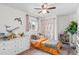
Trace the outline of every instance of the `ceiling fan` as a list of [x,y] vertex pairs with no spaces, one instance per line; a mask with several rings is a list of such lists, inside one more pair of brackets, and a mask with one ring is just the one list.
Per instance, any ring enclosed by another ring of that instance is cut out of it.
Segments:
[[43,14],[47,13],[51,13],[47,10],[56,9],[56,7],[49,7],[47,3],[45,3],[41,5],[41,8],[35,8],[33,9],[40,10],[38,13],[43,13]]

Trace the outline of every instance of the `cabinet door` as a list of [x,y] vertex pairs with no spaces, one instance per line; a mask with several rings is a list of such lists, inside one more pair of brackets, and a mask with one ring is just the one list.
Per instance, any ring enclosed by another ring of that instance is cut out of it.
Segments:
[[29,39],[27,38],[19,38],[15,39],[6,41],[0,41],[0,55],[5,55],[3,54],[8,55],[12,55],[17,54],[23,51],[28,49],[30,45]]
[[10,40],[6,42],[9,42],[5,45],[6,49],[6,54],[8,55],[12,55],[17,53],[15,53],[16,51],[16,46],[15,48],[16,42],[15,40]]
[[8,41],[6,52],[7,54],[14,55],[12,54],[17,54],[19,50],[18,51],[19,47],[19,43],[17,39],[12,40]]
[[15,54],[19,53],[19,48],[20,44],[19,40],[21,40],[17,38],[13,43],[14,50]]
[[26,50],[29,49],[30,45],[30,41],[26,36],[24,39],[23,37],[22,44],[22,50]]
[[0,48],[0,55],[5,55],[6,53],[5,48],[1,47],[3,48]]
[[6,51],[8,48],[7,49],[8,42],[6,41],[0,41],[0,55],[8,54],[6,52]]
[[18,44],[17,47],[18,45],[17,51],[18,49],[17,54],[21,52],[22,52],[22,39],[20,37],[18,40]]

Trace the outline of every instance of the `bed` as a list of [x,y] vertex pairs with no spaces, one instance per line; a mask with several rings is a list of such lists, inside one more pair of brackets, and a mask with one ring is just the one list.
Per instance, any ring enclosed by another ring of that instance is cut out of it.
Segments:
[[55,46],[54,44],[52,48],[49,44],[47,45],[46,46],[47,43],[45,42],[48,42],[48,38],[46,37],[41,37],[37,40],[31,41],[31,45],[36,48],[49,53],[53,55],[59,55],[61,51],[60,50],[61,46],[62,48],[62,43],[61,42],[57,42],[57,44]]

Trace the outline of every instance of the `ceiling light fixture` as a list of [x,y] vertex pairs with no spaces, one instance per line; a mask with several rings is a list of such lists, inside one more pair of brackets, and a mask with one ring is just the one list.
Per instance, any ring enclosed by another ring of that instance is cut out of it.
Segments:
[[43,10],[42,11],[43,14],[47,13],[47,10],[45,9]]
[[54,9],[56,9],[56,7],[52,6],[53,7],[49,7],[47,3],[45,3],[41,5],[41,8],[35,8],[33,9],[40,10],[38,13],[44,13],[42,14],[49,13],[50,13],[49,10]]

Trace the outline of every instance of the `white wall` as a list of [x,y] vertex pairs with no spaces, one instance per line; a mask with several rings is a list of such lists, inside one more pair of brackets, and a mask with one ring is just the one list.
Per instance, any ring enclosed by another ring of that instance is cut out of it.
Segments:
[[22,32],[26,30],[25,28],[27,27],[25,27],[26,23],[25,25],[26,19],[25,20],[26,16],[25,18],[26,13],[17,9],[16,9],[9,7],[8,7],[4,5],[0,5],[0,32],[4,32],[5,34],[6,31],[4,26],[5,24],[13,26],[17,27],[16,26],[19,24],[13,20],[15,19],[13,18],[21,17],[21,19],[23,23],[24,24],[20,26],[23,27],[17,31],[22,31]]
[[[60,16],[57,17],[57,26],[58,30],[57,28],[58,32],[58,36],[65,31],[65,30],[69,25],[71,21],[76,21],[77,23],[77,13],[72,13],[72,14]],[[70,45],[71,43],[71,42],[76,43],[77,37],[77,35],[75,33],[73,36],[73,39],[71,39],[71,34],[70,36],[70,40],[69,38],[70,41]]]
[[[19,31],[19,33],[27,31],[26,30],[26,12],[20,11],[20,10],[9,7],[8,7],[4,5],[0,5],[0,33],[4,33],[2,32],[7,33],[4,26],[5,24],[10,25],[13,27],[11,28],[15,27],[20,26],[20,30],[19,28],[16,32],[18,33]],[[11,54],[9,55],[13,54],[17,54],[30,48],[30,43],[29,36],[27,35],[24,37],[20,38],[16,38],[12,40],[7,41],[9,40],[5,41],[0,41],[0,55],[5,54]],[[23,23],[23,25],[21,25],[16,21],[14,21],[14,18],[18,18],[16,17],[21,17],[21,19]],[[27,33],[26,32],[26,34],[27,34]],[[24,38],[24,39],[23,40],[23,38]]]
[[78,34],[76,43],[77,47],[76,45],[77,54],[79,55],[79,6],[77,11],[77,15],[78,27]]
[[77,22],[77,14],[75,13],[74,13],[67,15],[57,16],[57,23],[58,33],[60,34],[61,33],[67,28],[71,21],[73,21],[73,20]]

